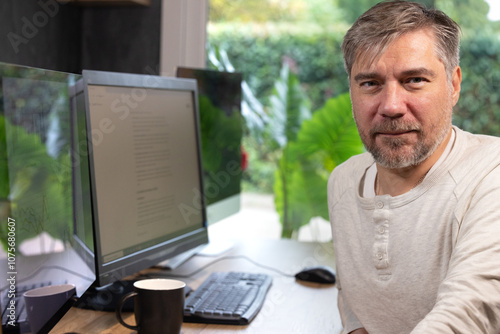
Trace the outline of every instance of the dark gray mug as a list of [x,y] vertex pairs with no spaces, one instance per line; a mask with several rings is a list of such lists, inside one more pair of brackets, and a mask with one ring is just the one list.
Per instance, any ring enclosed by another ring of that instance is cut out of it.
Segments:
[[[116,312],[117,318],[122,325],[130,329],[136,330],[141,334],[152,334],[161,333],[176,334],[180,333],[183,319],[184,297],[184,291],[185,283],[179,280],[165,279],[146,279],[134,282],[134,291],[123,296],[118,305]],[[125,301],[135,296],[134,303],[134,312],[137,326],[133,326],[124,322],[122,314],[122,306]]]
[[[61,285],[45,286],[30,290],[24,293],[24,297],[28,319],[32,333],[39,333],[47,323],[58,311],[70,299],[76,295],[76,287],[72,284],[65,284]],[[48,330],[43,330],[43,332],[48,332]]]

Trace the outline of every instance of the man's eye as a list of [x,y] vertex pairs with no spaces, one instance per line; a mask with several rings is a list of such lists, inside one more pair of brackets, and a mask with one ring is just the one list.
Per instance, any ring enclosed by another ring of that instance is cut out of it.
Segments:
[[420,77],[416,77],[414,78],[410,78],[408,81],[408,83],[413,84],[418,84],[422,83],[426,81],[424,78]]
[[378,84],[374,81],[366,81],[361,83],[361,87],[369,88],[377,85]]

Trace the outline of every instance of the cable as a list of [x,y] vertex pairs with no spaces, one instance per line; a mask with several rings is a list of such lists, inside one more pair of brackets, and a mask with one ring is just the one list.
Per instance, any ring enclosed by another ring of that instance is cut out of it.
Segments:
[[233,256],[225,256],[217,259],[205,265],[186,275],[181,275],[164,272],[146,273],[140,276],[148,277],[163,276],[172,277],[189,278],[195,275],[205,269],[219,262],[227,260],[239,259],[243,259],[255,265],[264,269],[272,271],[280,275],[287,277],[294,277],[294,275],[291,275],[272,267],[265,265],[261,264],[246,256],[242,255],[237,255]]

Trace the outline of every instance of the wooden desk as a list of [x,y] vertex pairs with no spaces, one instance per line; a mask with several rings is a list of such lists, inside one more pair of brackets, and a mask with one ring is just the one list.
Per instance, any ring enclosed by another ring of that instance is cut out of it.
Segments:
[[[270,270],[263,268],[240,256],[244,256],[262,265],[274,268],[292,276],[304,267],[321,264],[334,267],[332,243],[303,243],[291,240],[249,240],[235,241],[233,249],[217,257],[197,256],[170,273],[181,275],[186,275],[217,259],[225,258],[213,264],[187,279],[181,279],[195,290],[212,271],[229,271],[229,270],[267,273],[273,275],[273,284],[267,295],[265,303],[256,318],[247,326],[217,325],[183,323],[182,334],[201,333],[243,333],[274,334],[278,333],[295,334],[324,333],[340,333],[342,328],[337,305],[337,288],[333,285],[297,282],[294,278],[281,275]],[[110,333],[117,334],[134,332],[118,324],[114,313],[102,312],[72,308],[50,333]],[[133,313],[129,313],[128,323],[133,323]]]

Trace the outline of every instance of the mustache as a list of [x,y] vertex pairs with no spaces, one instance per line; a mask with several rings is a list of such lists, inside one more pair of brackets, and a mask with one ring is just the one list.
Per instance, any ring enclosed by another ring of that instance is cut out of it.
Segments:
[[370,137],[374,137],[379,133],[397,133],[413,131],[420,132],[422,131],[422,127],[417,123],[398,120],[387,120],[373,126],[370,130]]

